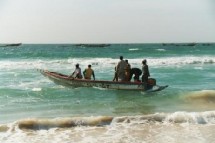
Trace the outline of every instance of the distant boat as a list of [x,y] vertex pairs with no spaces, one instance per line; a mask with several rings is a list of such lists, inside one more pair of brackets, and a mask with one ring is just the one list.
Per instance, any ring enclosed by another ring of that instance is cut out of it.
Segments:
[[14,43],[12,44],[0,45],[0,47],[17,47],[23,44],[21,43]]
[[8,44],[5,46],[19,46],[23,44],[21,43],[16,43],[12,44]]
[[207,43],[202,43],[202,46],[211,46],[213,44]]
[[111,45],[109,44],[75,44],[75,46],[82,47],[107,47]]
[[195,43],[164,43],[161,45],[166,46],[195,46],[197,44]]

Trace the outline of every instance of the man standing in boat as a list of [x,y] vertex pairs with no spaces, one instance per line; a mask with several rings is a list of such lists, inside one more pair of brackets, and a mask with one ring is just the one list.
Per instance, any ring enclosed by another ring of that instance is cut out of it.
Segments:
[[94,71],[95,70],[91,69],[91,65],[88,65],[88,69],[87,67],[83,72],[84,78],[87,79],[91,80],[91,76],[93,76],[94,81],[95,80],[95,76]]
[[125,81],[130,81],[131,67],[131,66],[128,62],[128,60],[125,60],[126,64],[127,64],[125,70]]
[[144,88],[147,89],[148,78],[150,75],[147,63],[146,59],[145,58],[142,62],[143,66],[142,67],[143,76],[142,74],[142,81],[144,84]]
[[75,70],[70,77],[81,79],[82,79],[83,75],[82,77],[81,68],[80,69],[79,64],[76,64],[76,69]]
[[115,68],[115,69],[113,81],[118,81],[118,77],[116,69],[116,65]]
[[123,60],[123,56],[120,56],[120,60],[117,65],[116,68],[116,70],[119,82],[120,81],[125,81],[125,69],[127,65],[127,63]]

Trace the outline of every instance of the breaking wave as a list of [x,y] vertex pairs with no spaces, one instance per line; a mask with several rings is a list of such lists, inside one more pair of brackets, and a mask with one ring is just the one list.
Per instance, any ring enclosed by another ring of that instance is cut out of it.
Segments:
[[188,100],[190,100],[194,102],[197,100],[200,101],[215,102],[215,90],[201,90],[203,91],[199,91],[191,92],[187,94],[186,94],[184,98]]
[[[50,68],[54,69],[54,68],[58,67],[64,68],[64,69],[69,67],[71,70],[71,66],[76,64],[77,63],[78,63],[82,66],[86,66],[90,64],[94,65],[94,68],[99,67],[99,68],[104,67],[108,68],[113,67],[116,65],[119,60],[118,59],[106,58],[76,58],[74,59],[57,59],[53,60],[46,59],[48,60],[29,60],[9,61],[0,61],[0,68],[3,69],[25,69]],[[215,57],[167,57],[163,58],[149,58],[147,59],[150,66],[168,66],[196,64],[214,64],[215,62]],[[141,63],[142,59],[128,59],[130,64],[136,66],[141,66]]]
[[22,129],[47,129],[56,127],[65,128],[79,126],[99,126],[108,124],[112,121],[113,117],[76,117],[72,118],[67,118],[49,119],[28,119],[22,120],[17,122],[19,128]]
[[150,124],[148,123],[154,124],[152,123],[159,124],[179,124],[183,123],[194,124],[215,124],[215,111],[197,112],[184,112],[180,111],[182,112],[166,113],[157,113],[149,115],[133,116],[112,117],[110,116],[88,117],[73,117],[49,119],[23,119],[15,122],[11,124],[6,124],[0,125],[0,132],[5,132],[9,130],[13,130],[16,128],[22,129],[39,130],[48,130],[52,128],[68,128],[84,126],[92,126],[96,127],[101,126],[113,126],[119,124],[124,124],[126,127],[126,124]]

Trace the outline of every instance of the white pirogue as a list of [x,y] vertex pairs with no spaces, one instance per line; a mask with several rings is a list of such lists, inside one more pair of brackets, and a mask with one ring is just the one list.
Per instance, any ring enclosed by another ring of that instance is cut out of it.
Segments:
[[62,73],[53,72],[46,70],[39,69],[40,73],[56,83],[59,84],[66,86],[77,87],[93,87],[109,89],[123,90],[127,90],[151,92],[160,91],[168,87],[168,85],[162,86],[160,86],[156,85],[156,80],[151,78],[148,83],[147,89],[144,89],[144,84],[140,82],[121,82],[102,80],[94,80],[76,79],[72,78],[67,75],[61,74]]

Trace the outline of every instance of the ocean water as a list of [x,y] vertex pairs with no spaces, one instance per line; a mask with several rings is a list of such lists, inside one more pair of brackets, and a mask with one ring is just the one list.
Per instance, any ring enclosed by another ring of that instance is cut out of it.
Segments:
[[[16,47],[0,47],[0,143],[7,143],[16,142],[21,143],[55,143],[59,142],[63,143],[78,142],[110,142],[123,143],[121,142],[150,143],[155,142],[164,143],[168,142],[172,143],[210,143],[215,142],[215,51],[215,44],[198,44],[191,46],[170,44],[166,45],[160,44],[114,44],[104,47],[94,47],[78,46],[71,44],[26,44]],[[151,76],[156,79],[158,85],[170,85],[165,90],[153,93],[147,93],[136,91],[123,91],[81,87],[79,88],[70,88],[58,85],[41,75],[38,69],[45,69],[58,72],[65,74],[70,74],[74,71],[76,63],[79,63],[83,71],[90,63],[95,72],[96,80],[112,80],[114,75],[114,68],[118,61],[121,54],[128,60],[132,67],[136,67],[141,68],[141,60],[147,59]]]

